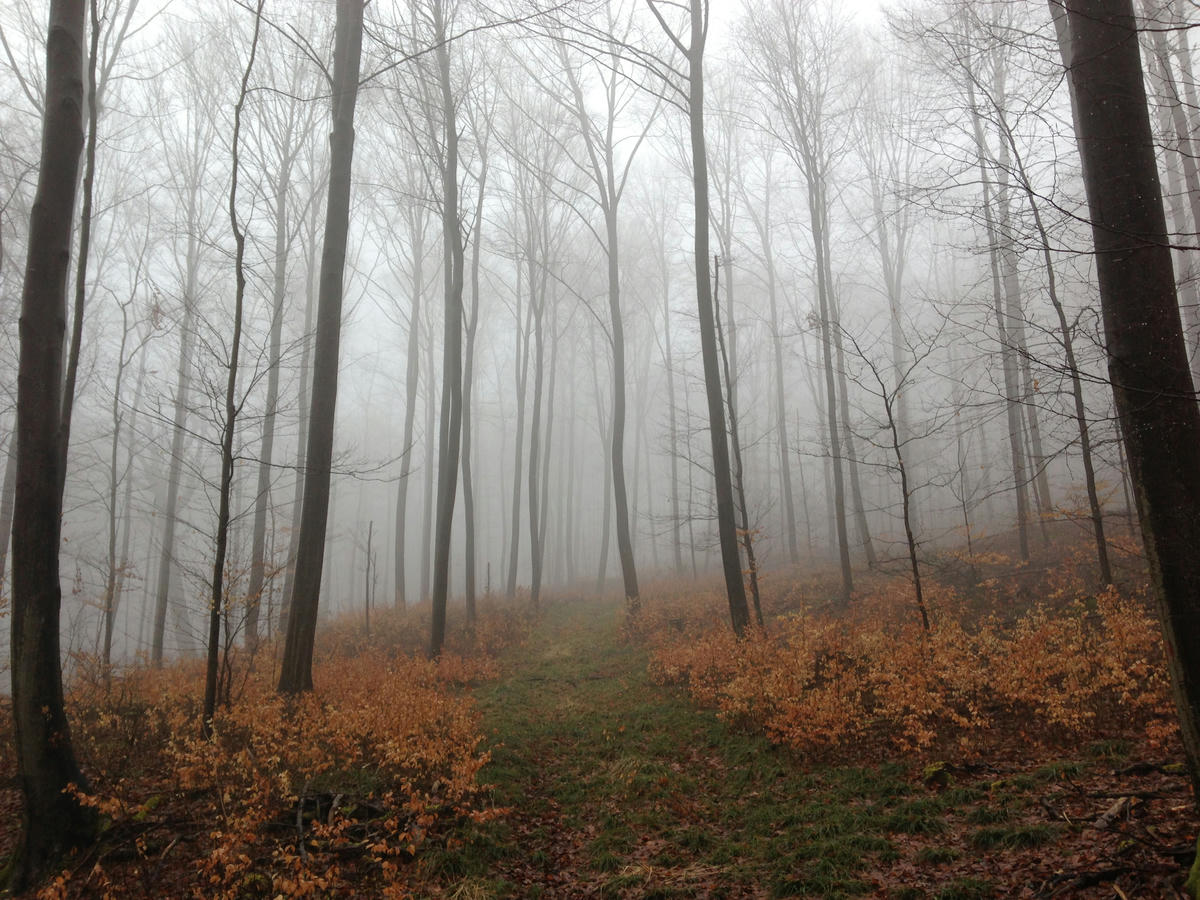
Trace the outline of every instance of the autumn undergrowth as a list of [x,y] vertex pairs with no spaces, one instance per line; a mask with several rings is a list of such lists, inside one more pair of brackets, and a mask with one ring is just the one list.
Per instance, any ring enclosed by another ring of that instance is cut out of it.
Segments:
[[[234,672],[235,690],[212,722],[212,738],[201,737],[202,665],[187,659],[160,670],[137,666],[108,678],[85,659],[77,660],[68,699],[74,742],[93,791],[82,799],[100,811],[104,829],[98,846],[72,863],[40,893],[44,897],[191,897],[214,898],[368,896],[409,897],[414,861],[458,821],[483,822],[497,814],[481,795],[478,772],[489,759],[469,687],[497,677],[494,651],[519,641],[526,617],[508,610],[487,609],[472,634],[459,627],[455,643],[436,663],[404,651],[399,633],[418,630],[401,613],[381,616],[370,639],[349,623],[331,622],[319,644],[314,667],[315,691],[287,699],[276,694],[275,647],[261,647],[252,666]],[[11,738],[0,739],[0,769],[12,771]]]
[[740,639],[732,633],[720,594],[681,590],[669,585],[647,596],[640,616],[625,623],[627,632],[650,651],[649,673],[656,684],[682,686],[695,701],[727,721],[761,730],[771,741],[815,759],[857,752],[989,758],[1003,747],[1068,747],[1105,737],[1137,735],[1157,750],[1175,746],[1177,731],[1163,655],[1161,630],[1140,583],[1094,589],[1068,564],[1047,576],[1041,597],[1019,604],[1010,599],[1011,580],[993,579],[980,582],[971,601],[954,588],[933,581],[925,589],[933,626],[926,632],[916,615],[908,579],[874,577],[849,604],[829,604],[830,586],[802,585],[773,600],[781,611]]

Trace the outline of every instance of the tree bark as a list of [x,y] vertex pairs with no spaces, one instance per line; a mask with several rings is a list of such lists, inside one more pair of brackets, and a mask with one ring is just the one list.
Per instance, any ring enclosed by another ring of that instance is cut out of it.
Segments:
[[82,118],[85,11],[82,0],[51,0],[47,37],[44,118],[38,183],[29,225],[29,246],[21,305],[17,414],[17,479],[12,540],[13,566],[11,645],[12,710],[19,785],[22,791],[21,833],[11,885],[18,892],[28,887],[68,851],[91,843],[97,832],[96,810],[83,806],[71,788],[89,789],[76,761],[64,705],[59,642],[61,596],[60,575],[61,420],[63,351],[67,281],[79,159],[83,141]]
[[711,442],[719,541],[732,628],[738,636],[744,635],[750,617],[738,552],[734,501],[715,327],[709,263],[710,211],[707,154],[705,139],[704,79],[703,62],[709,23],[709,5],[703,0],[691,0],[688,6],[690,38],[685,48],[678,38],[673,38],[688,60],[687,108],[689,117],[695,219],[694,238],[698,317]]
[[1066,0],[1072,55],[1066,60],[1077,94],[1076,128],[1093,231],[1110,376],[1134,486],[1148,565],[1168,647],[1167,657],[1192,783],[1200,789],[1200,555],[1200,521],[1194,513],[1200,506],[1200,413],[1193,392],[1178,305],[1147,105],[1134,14],[1130,0]]
[[344,269],[348,235],[354,131],[354,110],[357,97],[363,30],[363,0],[337,0],[330,169],[327,201],[325,239],[322,257],[313,367],[313,387],[306,457],[304,497],[297,553],[296,576],[278,686],[280,693],[291,694],[312,689],[312,664],[330,496],[330,484],[337,391]]
[[304,323],[301,338],[301,353],[298,378],[297,458],[291,508],[291,524],[280,614],[279,630],[286,633],[286,622],[290,600],[293,594],[302,509],[308,433],[311,379],[312,333],[318,282],[316,249],[318,206],[312,203],[308,234],[305,293],[306,297]]
[[452,530],[460,463],[463,393],[462,353],[464,273],[463,242],[459,217],[458,138],[447,37],[448,15],[443,0],[434,3],[436,23],[436,58],[438,66],[444,131],[444,148],[442,196],[442,219],[445,262],[445,301],[442,393],[437,510],[432,596],[430,656],[436,658],[440,655],[445,637]]

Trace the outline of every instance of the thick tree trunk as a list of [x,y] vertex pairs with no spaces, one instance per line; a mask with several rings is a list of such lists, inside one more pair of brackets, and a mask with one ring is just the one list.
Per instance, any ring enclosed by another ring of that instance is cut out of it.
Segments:
[[22,792],[21,834],[11,886],[17,891],[26,889],[67,851],[86,845],[96,836],[96,810],[81,805],[71,787],[88,789],[74,755],[64,704],[59,643],[61,592],[59,567],[61,474],[60,422],[66,292],[76,185],[83,137],[81,114],[85,12],[82,0],[51,0],[48,30],[45,101],[39,178],[29,225],[29,248],[22,295],[17,410],[17,480],[12,540],[13,568],[11,655],[12,708],[18,779]]
[[440,656],[445,635],[453,520],[460,464],[463,394],[462,351],[464,275],[464,257],[461,224],[459,219],[458,140],[447,37],[448,15],[443,0],[434,3],[437,28],[435,35],[444,131],[445,158],[443,162],[442,219],[445,260],[445,307],[442,396],[437,513],[432,599],[430,656]]
[[297,458],[291,508],[291,524],[280,615],[279,630],[285,633],[288,608],[294,590],[295,568],[302,512],[309,416],[309,394],[311,383],[312,332],[318,281],[316,244],[317,228],[317,205],[313,203],[313,211],[310,218],[305,287],[306,297],[304,323],[301,339],[301,353],[298,378]]
[[613,506],[611,453],[612,443],[612,420],[605,421],[603,402],[595,343],[595,329],[589,329],[589,338],[591,354],[597,427],[603,436],[604,475],[602,501],[603,506],[600,545],[596,586],[597,593],[603,592],[607,578],[608,562],[611,528],[611,515]]
[[330,169],[314,353],[312,398],[306,456],[304,497],[297,556],[295,582],[280,673],[279,692],[289,694],[312,689],[312,663],[330,496],[330,484],[337,392],[343,282],[348,234],[354,135],[353,119],[357,96],[363,29],[363,0],[337,0]]
[[1073,52],[1067,61],[1077,94],[1076,128],[1093,227],[1110,376],[1129,461],[1150,573],[1164,628],[1182,738],[1194,784],[1200,788],[1200,554],[1200,521],[1194,513],[1200,506],[1200,412],[1193,391],[1177,300],[1131,0],[1066,0]]

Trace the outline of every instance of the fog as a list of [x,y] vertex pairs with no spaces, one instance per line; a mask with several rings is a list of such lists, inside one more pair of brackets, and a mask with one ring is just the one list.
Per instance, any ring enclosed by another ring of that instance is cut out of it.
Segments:
[[[376,1],[366,6],[354,149],[328,518],[319,614],[426,602],[433,588],[448,278],[443,213],[449,207],[462,245],[465,479],[459,470],[448,559],[451,603],[468,592],[468,521],[473,525],[474,593],[629,591],[619,545],[615,480],[623,480],[636,578],[693,579],[721,571],[710,420],[698,311],[697,271],[714,291],[728,376],[723,381],[741,539],[749,532],[759,574],[852,563],[908,571],[904,507],[920,555],[1013,531],[1027,551],[1052,516],[1091,528],[1076,392],[1085,412],[1100,510],[1114,516],[1130,509],[1106,374],[1070,104],[1048,11],[1038,4],[934,2],[888,8],[811,0],[717,6],[704,62],[711,256],[697,266],[693,164],[679,8],[643,3],[490,4]],[[335,4],[268,0],[249,69],[255,9],[218,0],[190,6],[111,0],[100,4],[95,180],[79,368],[63,509],[63,645],[69,652],[100,653],[106,607],[114,612],[113,659],[150,655],[159,628],[165,656],[203,650],[212,583],[236,283],[235,240],[230,217],[234,109],[245,77],[235,214],[246,235],[225,595],[227,633],[244,640],[247,610],[261,597],[256,633],[275,635],[293,577],[308,420],[326,210]],[[41,126],[45,8],[20,0],[0,10],[5,53],[0,70],[0,297],[4,452],[13,457],[20,296]],[[1149,78],[1162,106],[1160,156],[1175,232],[1188,232],[1181,135],[1165,98],[1195,86],[1168,52]],[[445,86],[453,103],[457,193],[447,204]],[[622,466],[612,466],[612,428],[623,416]],[[1195,285],[1183,278],[1186,325],[1195,326]],[[618,417],[613,365],[623,356],[623,414]],[[14,467],[2,486],[10,521]]]

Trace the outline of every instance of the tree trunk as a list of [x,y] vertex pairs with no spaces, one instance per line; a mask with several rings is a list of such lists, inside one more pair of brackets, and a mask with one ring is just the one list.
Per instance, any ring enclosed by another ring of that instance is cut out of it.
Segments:
[[[728,391],[727,402],[729,417],[729,437],[733,458],[733,485],[736,491],[742,541],[745,549],[756,623],[760,629],[764,626],[761,604],[755,552],[744,483],[744,471],[739,433],[736,402],[732,391]],[[720,321],[720,303],[716,295],[719,282],[719,257],[714,257],[714,304],[716,333],[726,384],[732,385],[729,356],[726,350],[726,344]]]
[[408,483],[411,474],[415,424],[415,414],[419,380],[420,342],[420,316],[424,286],[424,244],[425,208],[415,203],[408,214],[413,244],[412,251],[413,272],[412,279],[412,294],[407,345],[405,387],[406,400],[401,451],[401,470],[397,488],[395,558],[395,605],[402,610],[407,604],[406,570]]
[[195,340],[195,309],[199,262],[199,236],[190,232],[188,239],[184,293],[184,312],[181,327],[179,367],[176,380],[172,440],[156,588],[155,612],[151,641],[151,664],[157,668],[163,666],[166,622],[170,598],[180,486],[189,407],[188,396],[190,392]]
[[663,355],[666,374],[670,451],[670,463],[673,561],[676,575],[683,575],[682,541],[682,523],[680,506],[678,464],[678,429],[673,357],[671,346],[671,330],[669,276],[669,263],[664,244],[660,244],[660,268],[662,280],[664,320],[663,338],[664,342]]
[[39,179],[29,226],[29,246],[22,297],[17,412],[17,480],[12,540],[13,570],[11,645],[12,706],[18,777],[23,796],[21,832],[11,887],[20,892],[49,870],[64,853],[90,843],[96,835],[96,810],[81,805],[71,787],[88,790],[76,760],[64,707],[59,640],[61,596],[59,564],[61,473],[60,420],[66,292],[79,157],[83,141],[81,118],[85,10],[82,0],[51,0],[48,31],[45,100]]
[[475,501],[472,467],[473,438],[471,413],[472,409],[475,344],[480,308],[480,251],[484,204],[488,171],[488,164],[484,147],[472,235],[471,282],[472,307],[466,323],[466,342],[463,381],[462,444],[462,477],[464,508],[464,597],[468,627],[473,627],[477,618],[476,597],[476,564]]
[[512,506],[510,510],[510,539],[506,591],[506,597],[510,602],[515,598],[517,585],[520,533],[521,479],[524,444],[526,389],[528,376],[529,350],[532,308],[527,310],[523,327],[521,321],[521,269],[518,265],[518,282],[516,296],[516,318],[518,343],[517,352],[519,359],[516,372],[517,410],[512,494]]
[[1193,392],[1179,312],[1144,87],[1135,20],[1130,0],[1067,0],[1072,58],[1066,59],[1077,93],[1076,127],[1093,230],[1110,374],[1134,487],[1151,579],[1163,624],[1182,737],[1194,786],[1200,788],[1200,555],[1200,522],[1194,512],[1200,505],[1200,413]]
[[[535,610],[539,608],[542,571],[543,546],[541,542],[542,534],[539,522],[541,511],[538,474],[541,463],[540,450],[543,384],[544,380],[544,323],[545,281],[537,273],[537,262],[530,248],[528,263],[528,274],[530,293],[530,308],[533,312],[534,376],[527,475],[528,483],[528,519],[530,542],[530,599]],[[549,264],[549,259],[542,259],[542,272]],[[531,232],[529,238],[531,249],[536,240]]]
[[264,0],[258,0],[250,50],[233,116],[231,175],[228,203],[229,218],[235,244],[234,274],[235,278],[234,310],[225,396],[221,451],[221,465],[215,547],[210,600],[205,689],[200,731],[205,739],[211,738],[218,691],[218,674],[221,656],[221,625],[224,612],[225,570],[231,519],[231,498],[235,468],[234,445],[238,411],[237,392],[246,283],[244,263],[246,237],[237,213],[237,195],[240,171],[240,143],[241,120],[258,46]]
[[605,421],[601,391],[601,382],[598,370],[594,328],[589,330],[589,338],[591,353],[593,381],[595,388],[596,417],[597,427],[603,436],[604,476],[602,501],[603,506],[601,536],[596,591],[602,594],[607,578],[608,559],[611,528],[611,516],[613,504],[612,481],[613,470],[610,459],[612,444],[612,420]]
[[749,623],[749,613],[738,553],[733,492],[714,319],[714,313],[709,271],[709,198],[707,152],[705,147],[703,57],[707,31],[707,10],[701,11],[702,0],[692,0],[690,7],[691,38],[689,46],[689,94],[688,98],[695,206],[695,255],[698,317],[709,420],[717,511],[717,521],[723,569],[733,630],[741,637]]
[[330,169],[313,364],[313,386],[306,456],[304,496],[297,553],[296,576],[278,686],[281,693],[290,694],[312,689],[312,663],[330,496],[330,483],[337,390],[344,269],[348,232],[354,138],[353,115],[357,97],[363,28],[363,0],[338,0],[335,38]]
[[297,458],[291,510],[291,524],[280,614],[279,630],[285,633],[288,608],[294,590],[295,568],[302,512],[309,416],[309,394],[311,383],[312,334],[318,278],[316,267],[317,256],[316,245],[318,205],[313,203],[309,226],[305,287],[306,297],[304,324],[301,339],[302,347],[299,368],[297,440]]
[[992,208],[991,180],[986,165],[987,154],[979,112],[975,102],[974,87],[969,72],[967,87],[983,195],[982,204],[984,214],[992,285],[993,309],[997,325],[1005,390],[1005,400],[1012,472],[1016,497],[1018,541],[1021,558],[1027,561],[1030,555],[1028,532],[1029,509],[1028,488],[1022,435],[1017,366],[1013,358],[1015,348],[1009,339],[998,249],[1000,240]]
[[287,202],[293,153],[290,144],[290,128],[284,138],[284,154],[277,176],[275,194],[275,231],[272,314],[269,340],[267,393],[262,428],[252,538],[251,560],[246,596],[245,647],[252,652],[258,646],[259,613],[265,578],[266,519],[271,503],[270,493],[273,468],[273,454],[279,389],[283,315],[286,302],[286,272],[289,254]]
[[442,396],[437,513],[432,599],[431,658],[440,656],[445,636],[453,519],[460,464],[463,394],[462,352],[464,273],[463,242],[459,217],[458,138],[450,74],[449,45],[447,41],[448,16],[443,0],[434,3],[436,22],[436,57],[438,65],[444,130],[445,158],[443,162],[442,217],[445,260],[445,300]]
[[430,581],[434,536],[434,517],[435,489],[438,466],[436,457],[439,435],[436,430],[438,421],[435,411],[435,365],[433,317],[428,316],[429,328],[424,342],[426,375],[425,380],[425,418],[422,516],[421,529],[418,536],[421,564],[418,602],[425,602],[430,597]]
[[839,398],[835,374],[833,330],[838,326],[832,308],[830,270],[825,261],[826,244],[824,233],[825,218],[819,185],[810,179],[808,192],[810,217],[814,232],[813,241],[817,256],[816,265],[819,322],[825,383],[825,422],[829,453],[829,465],[832,475],[834,527],[842,577],[842,600],[848,602],[853,592],[853,582],[849,552],[844,477],[842,463],[842,444],[839,426]]
[[[790,562],[795,566],[799,561],[796,517],[790,468],[791,460],[786,415],[783,346],[778,309],[778,293],[771,227],[771,190],[769,185],[764,200],[765,206],[761,217],[752,213],[763,251],[770,317],[769,325],[771,334],[773,370],[775,393],[776,438],[779,450],[780,482],[783,498],[784,528]],[[770,168],[768,163],[768,182],[770,182]]]
[[16,439],[10,438],[7,453],[2,486],[0,486],[0,585],[7,583],[7,567],[10,541],[12,532],[14,506],[16,485],[17,457]]
[[87,134],[84,158],[83,194],[80,213],[79,250],[76,267],[71,339],[67,356],[65,378],[61,399],[58,476],[59,508],[61,514],[65,485],[72,420],[82,339],[91,238],[98,130],[97,67],[101,26],[98,18],[96,0],[90,0],[90,45],[86,63],[86,102]]

